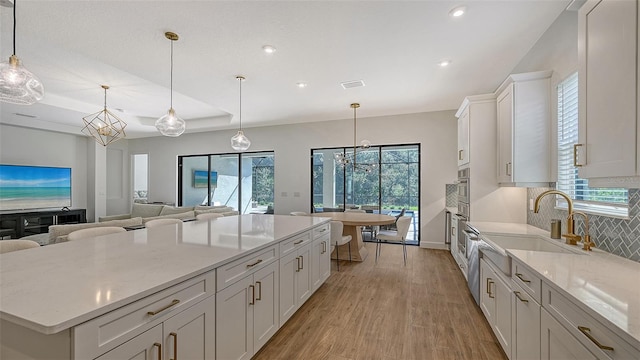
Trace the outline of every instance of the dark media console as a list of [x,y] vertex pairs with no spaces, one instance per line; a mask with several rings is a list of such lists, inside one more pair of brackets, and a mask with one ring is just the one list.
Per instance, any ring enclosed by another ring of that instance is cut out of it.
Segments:
[[6,213],[0,213],[0,239],[7,237],[15,239],[30,235],[38,234],[47,232],[50,225],[82,223],[86,223],[86,209],[66,209],[64,210],[21,211]]

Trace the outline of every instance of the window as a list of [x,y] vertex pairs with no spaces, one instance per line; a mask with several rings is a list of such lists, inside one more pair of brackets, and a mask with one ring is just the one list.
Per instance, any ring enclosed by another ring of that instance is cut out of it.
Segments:
[[133,154],[132,157],[133,181],[133,198],[134,202],[147,202],[148,198],[148,154]]
[[[588,180],[579,178],[578,173],[578,168],[574,166],[574,144],[578,143],[578,74],[574,73],[558,85],[558,174],[557,189],[566,193],[574,200],[574,207],[586,212],[625,217],[628,216],[628,190],[620,188],[588,188]],[[563,198],[557,197],[557,207],[566,209],[567,205]]]
[[254,213],[273,213],[274,197],[274,162],[275,156],[273,152],[251,152],[245,153],[178,156],[178,165],[180,170],[178,182],[179,190],[178,204],[182,206],[207,205],[223,205],[231,207],[243,214]]

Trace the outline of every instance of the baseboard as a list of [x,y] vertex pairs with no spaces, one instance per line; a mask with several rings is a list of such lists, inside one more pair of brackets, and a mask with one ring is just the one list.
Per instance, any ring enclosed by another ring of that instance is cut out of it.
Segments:
[[433,249],[443,250],[447,250],[449,249],[449,245],[444,243],[436,242],[429,242],[421,241],[420,243],[420,247],[422,248]]

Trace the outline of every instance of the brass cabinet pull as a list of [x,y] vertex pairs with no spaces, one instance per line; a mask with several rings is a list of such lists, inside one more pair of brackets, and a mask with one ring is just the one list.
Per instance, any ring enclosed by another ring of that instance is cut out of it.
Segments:
[[294,241],[294,245],[297,245],[303,242],[305,240],[301,239],[299,240],[295,242]]
[[178,346],[178,342],[177,333],[173,332],[172,331],[169,335],[173,337],[174,340],[174,344],[173,359],[169,359],[172,360],[178,360],[177,354],[178,352],[177,348]]
[[522,274],[520,273],[516,273],[515,275],[522,281],[525,283],[529,283],[532,281],[524,279]]
[[323,228],[319,230],[319,232],[323,232],[327,231],[327,228]]
[[511,162],[507,162],[509,163],[506,163],[506,168],[505,172],[507,176],[511,176],[512,174],[511,167],[512,163]]
[[250,290],[251,288],[252,294],[249,303],[249,305],[255,305],[255,286],[253,285],[249,285]]
[[258,288],[258,295],[255,300],[257,300],[255,301],[261,300],[261,291],[262,285],[260,281],[257,281],[256,284],[256,286],[260,286]]
[[321,254],[325,254],[326,252],[327,247],[326,246],[326,241],[323,241],[322,243],[323,249],[321,253]]
[[573,163],[574,167],[580,167],[584,166],[582,164],[578,164],[578,147],[582,147],[584,145],[582,144],[574,144],[573,147]]
[[489,294],[490,294],[490,282],[492,281],[490,277],[489,279],[487,276],[486,283],[486,293]]
[[463,155],[462,157],[463,151],[464,150],[459,150],[458,153],[458,160],[463,160]]
[[301,260],[301,266],[300,268],[301,270],[304,269],[304,256],[300,256]]
[[578,326],[578,329],[597,346],[601,349],[604,350],[614,351],[614,348],[609,346],[603,345],[593,337],[590,333],[590,328],[582,326]]
[[526,303],[530,302],[526,299],[523,299],[521,296],[519,291],[514,291],[515,296],[522,302]]
[[495,297],[491,291],[490,288],[492,283],[493,284],[494,282],[490,280],[488,282],[488,293],[490,298],[495,298]]
[[153,344],[153,346],[158,348],[158,360],[162,360],[162,346],[161,344],[156,342],[156,343]]
[[300,267],[300,257],[298,257],[300,256],[296,257],[297,263],[297,267],[296,272],[299,272],[301,268]]
[[246,267],[249,268],[254,266],[262,262],[263,261],[262,259],[258,259],[258,260],[251,264],[247,264]]
[[181,301],[177,299],[174,299],[171,303],[158,310],[154,311],[151,311],[147,312],[148,315],[153,316],[170,308],[176,305]]

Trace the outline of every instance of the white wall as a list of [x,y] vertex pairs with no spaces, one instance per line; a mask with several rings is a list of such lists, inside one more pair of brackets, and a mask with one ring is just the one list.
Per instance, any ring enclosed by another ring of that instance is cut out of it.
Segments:
[[64,167],[70,167],[72,171],[72,208],[87,208],[88,187],[87,156],[89,141],[94,141],[82,136],[32,129],[0,124],[0,164]]
[[[457,175],[456,155],[457,143],[457,123],[453,111],[436,112],[358,119],[358,139],[368,139],[375,145],[421,143],[421,242],[424,247],[444,247],[444,224],[445,184],[453,182]],[[251,151],[275,151],[275,214],[287,214],[292,211],[308,211],[310,207],[310,156],[312,148],[349,146],[353,143],[352,119],[244,129],[245,133],[252,141]],[[220,131],[182,135],[178,138],[157,137],[128,140],[130,154],[149,153],[150,184],[149,200],[172,202],[177,201],[177,156],[182,155],[232,153],[229,140],[236,131]],[[299,193],[299,198],[293,195]]]

